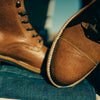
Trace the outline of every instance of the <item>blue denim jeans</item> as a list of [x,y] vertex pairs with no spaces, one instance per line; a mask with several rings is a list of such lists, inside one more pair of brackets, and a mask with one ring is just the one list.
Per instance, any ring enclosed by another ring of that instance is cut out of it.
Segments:
[[57,88],[53,86],[44,80],[44,78],[40,75],[33,72],[13,66],[11,65],[3,64],[1,65],[0,66],[0,98],[19,99],[17,100],[96,100],[96,94],[94,88],[86,81],[88,80],[83,80],[82,82],[77,85],[73,87],[67,88]]

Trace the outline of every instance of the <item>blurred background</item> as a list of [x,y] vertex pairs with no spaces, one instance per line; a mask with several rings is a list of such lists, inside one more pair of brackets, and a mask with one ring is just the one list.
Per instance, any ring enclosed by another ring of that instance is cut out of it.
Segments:
[[[88,4],[88,3],[93,0],[25,0],[25,6],[28,13],[28,16],[30,21],[32,25],[41,36],[42,37],[44,41],[44,45],[46,45],[49,49],[55,37],[61,28],[62,26],[69,18],[83,7]],[[91,84],[94,86],[97,93],[100,94],[100,64],[99,64],[95,70],[87,77],[87,79],[90,83]]]
[[44,44],[49,48],[52,43],[52,42],[59,31],[64,23],[75,13],[91,1],[92,0],[25,0],[25,6],[29,16],[30,21],[32,25],[42,37],[44,40]]

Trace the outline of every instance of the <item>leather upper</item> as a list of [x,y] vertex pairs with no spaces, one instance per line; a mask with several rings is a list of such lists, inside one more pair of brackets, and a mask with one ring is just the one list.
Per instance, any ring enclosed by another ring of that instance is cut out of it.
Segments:
[[[0,2],[0,55],[3,55],[17,60],[20,61],[24,62],[30,65],[39,69],[40,70],[42,65],[43,61],[44,60],[47,49],[43,44],[43,41],[39,42],[39,41],[41,38],[40,36],[34,37],[32,37],[32,36],[37,34],[35,30],[29,31],[25,30],[28,28],[32,28],[31,24],[29,23],[22,23],[23,20],[27,21],[28,19],[27,15],[23,16],[22,16],[18,14],[21,10],[21,12],[26,12],[25,8],[24,7],[24,0],[2,0],[2,2]],[[19,2],[20,2],[21,6],[20,7],[16,7],[16,3]],[[36,72],[40,73],[40,71],[38,71]]]
[[[49,54],[47,66],[47,74],[50,81],[54,86],[59,87],[69,87],[73,86],[77,84],[81,81],[93,71],[96,66],[100,63],[100,38],[99,36],[98,41],[94,41],[92,40],[96,40],[97,36],[93,38],[92,34],[96,33],[100,34],[99,32],[100,32],[97,27],[98,27],[97,22],[99,21],[97,18],[97,11],[100,10],[100,4],[97,3],[96,0],[92,0],[91,2],[71,17],[63,26],[59,32],[53,43],[52,47]],[[92,39],[90,39],[90,37],[91,35],[92,37]]]

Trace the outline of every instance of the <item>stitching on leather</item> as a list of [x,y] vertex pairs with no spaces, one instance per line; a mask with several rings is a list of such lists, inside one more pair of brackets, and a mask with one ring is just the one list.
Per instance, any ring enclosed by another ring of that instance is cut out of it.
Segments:
[[78,48],[73,44],[65,39],[61,37],[60,38],[60,39],[71,46],[76,50],[79,52],[90,61],[96,66],[97,66],[96,62],[90,57],[85,53]]

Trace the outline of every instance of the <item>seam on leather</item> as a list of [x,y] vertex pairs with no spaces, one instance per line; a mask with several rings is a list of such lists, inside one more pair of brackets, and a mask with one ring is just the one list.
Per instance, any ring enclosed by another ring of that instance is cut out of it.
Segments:
[[90,61],[96,66],[98,65],[94,60],[81,50],[75,46],[75,45],[68,41],[66,41],[68,40],[61,37],[60,38],[60,39],[71,46],[81,54]]

